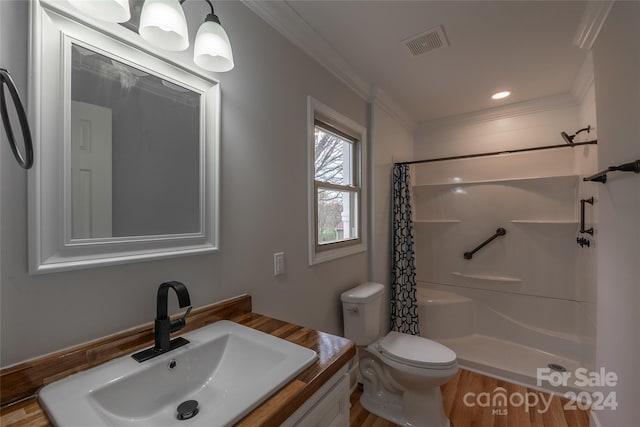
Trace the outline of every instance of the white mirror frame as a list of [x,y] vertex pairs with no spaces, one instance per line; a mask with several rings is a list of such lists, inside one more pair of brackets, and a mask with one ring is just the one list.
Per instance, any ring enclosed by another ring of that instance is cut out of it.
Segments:
[[[82,16],[65,1],[55,0],[32,0],[31,5],[31,31],[29,112],[34,140],[35,163],[29,174],[29,270],[31,274],[37,274],[212,252],[218,249],[218,229],[220,89],[219,82],[186,65],[177,63],[153,50],[139,35],[117,24],[104,23]],[[70,150],[70,128],[71,106],[70,98],[72,41],[144,70],[201,94],[200,115],[200,230],[195,233],[163,235],[83,239],[71,239]]]

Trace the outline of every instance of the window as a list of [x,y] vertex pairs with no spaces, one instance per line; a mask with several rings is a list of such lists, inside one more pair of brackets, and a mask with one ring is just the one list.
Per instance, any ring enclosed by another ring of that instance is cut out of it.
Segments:
[[314,151],[315,177],[314,181],[316,204],[316,251],[325,250],[339,244],[348,244],[360,238],[358,208],[360,188],[356,179],[358,175],[358,165],[356,161],[358,140],[337,130],[328,124],[316,119],[314,129],[315,142]]
[[309,213],[310,265],[363,251],[366,247],[364,236],[365,225],[363,180],[365,167],[363,163],[366,133],[363,127],[310,97],[309,102],[309,186],[310,194]]

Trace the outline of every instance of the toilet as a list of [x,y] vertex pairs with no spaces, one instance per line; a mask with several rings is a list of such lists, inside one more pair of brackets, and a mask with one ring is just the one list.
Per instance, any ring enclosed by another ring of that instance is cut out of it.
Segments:
[[440,386],[454,377],[458,370],[456,355],[452,350],[436,342],[420,337],[392,331],[382,336],[382,308],[384,292],[384,286],[378,283],[366,282],[341,294],[344,320],[344,336],[355,342],[358,350],[359,370],[364,389],[361,399],[362,406],[371,413],[402,426],[423,427],[447,427],[451,424],[444,411]]

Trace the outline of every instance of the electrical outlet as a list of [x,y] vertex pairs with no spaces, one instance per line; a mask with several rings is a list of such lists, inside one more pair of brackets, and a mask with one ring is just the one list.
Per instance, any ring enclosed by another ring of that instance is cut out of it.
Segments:
[[285,271],[285,256],[284,252],[280,252],[278,253],[274,253],[274,276],[284,275]]

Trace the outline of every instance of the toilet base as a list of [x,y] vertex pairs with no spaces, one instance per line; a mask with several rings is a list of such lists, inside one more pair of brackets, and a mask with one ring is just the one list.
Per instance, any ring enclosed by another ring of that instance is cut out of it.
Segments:
[[422,370],[418,372],[407,372],[408,368],[399,369],[390,366],[396,362],[382,360],[376,353],[374,345],[366,348],[358,348],[360,372],[364,388],[360,400],[362,407],[371,413],[401,426],[414,427],[450,427],[450,422],[444,410],[440,386],[453,377],[457,371],[457,365],[449,370],[437,371]]
[[445,416],[444,418],[432,420],[434,422],[428,424],[419,426],[414,423],[409,423],[404,414],[402,404],[391,402],[381,399],[363,393],[360,399],[361,406],[371,413],[401,426],[410,427],[450,427],[450,420]]

